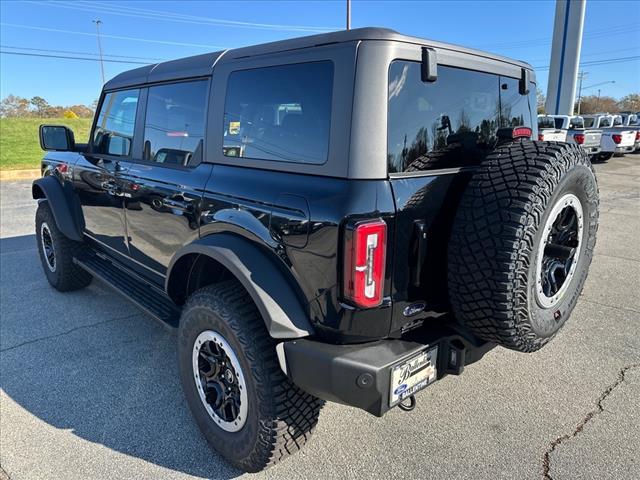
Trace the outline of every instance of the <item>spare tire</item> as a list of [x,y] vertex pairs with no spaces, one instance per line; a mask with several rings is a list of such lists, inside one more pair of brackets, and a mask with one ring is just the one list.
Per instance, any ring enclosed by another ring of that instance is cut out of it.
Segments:
[[500,146],[486,158],[472,177],[462,196],[454,222],[448,250],[448,284],[451,305],[456,319],[481,338],[521,352],[536,351],[549,342],[568,319],[576,303],[586,279],[596,240],[599,199],[596,178],[588,157],[579,146],[563,143],[522,140]]

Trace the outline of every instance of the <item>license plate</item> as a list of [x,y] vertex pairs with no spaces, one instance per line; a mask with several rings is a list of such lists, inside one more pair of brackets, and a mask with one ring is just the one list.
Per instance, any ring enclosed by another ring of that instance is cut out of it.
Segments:
[[423,351],[411,358],[393,367],[391,371],[390,402],[389,400],[390,407],[394,406],[435,381],[437,376],[436,366],[437,354],[437,346]]

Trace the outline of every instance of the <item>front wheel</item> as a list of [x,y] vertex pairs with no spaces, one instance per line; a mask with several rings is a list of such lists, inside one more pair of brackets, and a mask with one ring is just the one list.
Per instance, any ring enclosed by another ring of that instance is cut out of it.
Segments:
[[276,342],[270,337],[256,308],[247,298],[246,292],[235,280],[202,288],[189,298],[181,316],[178,338],[178,356],[181,379],[187,401],[196,422],[211,446],[233,465],[245,471],[256,472],[278,462],[304,445],[316,426],[322,401],[293,385],[280,369],[275,350]]

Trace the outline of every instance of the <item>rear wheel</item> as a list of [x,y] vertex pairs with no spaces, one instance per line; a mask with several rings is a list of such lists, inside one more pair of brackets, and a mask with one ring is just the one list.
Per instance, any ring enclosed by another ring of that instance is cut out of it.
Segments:
[[276,342],[270,337],[256,308],[247,298],[246,291],[235,280],[206,287],[194,293],[186,303],[180,322],[178,351],[181,380],[187,401],[197,423],[210,445],[234,466],[249,472],[259,471],[283,459],[303,447],[315,428],[323,402],[292,384],[280,369],[275,350]]
[[83,288],[90,284],[92,276],[73,262],[74,255],[79,253],[84,246],[81,242],[77,242],[69,239],[59,230],[48,202],[44,201],[39,203],[36,215],[36,236],[38,249],[43,269],[49,283],[59,291],[70,291]]
[[455,316],[481,338],[520,351],[535,351],[547,343],[565,323],[573,309],[586,279],[594,248],[598,217],[598,194],[595,176],[586,154],[576,145],[523,141],[499,148],[485,160],[479,172],[473,176],[464,194],[455,220],[448,254],[450,297]]
[[612,152],[607,152],[605,153],[600,153],[598,156],[598,161],[603,162],[610,160],[614,155],[614,153]]

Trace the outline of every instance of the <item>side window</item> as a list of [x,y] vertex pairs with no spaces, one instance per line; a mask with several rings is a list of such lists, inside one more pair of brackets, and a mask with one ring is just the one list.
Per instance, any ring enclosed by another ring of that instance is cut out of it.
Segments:
[[497,128],[509,126],[533,126],[529,96],[519,95],[518,80],[491,74],[444,66],[438,68],[438,80],[433,83],[421,82],[419,62],[393,61],[389,71],[388,104],[388,169],[390,173],[470,166],[477,165],[495,147]]
[[333,64],[330,60],[236,71],[229,75],[225,102],[223,152],[225,156],[314,164],[323,164],[328,158],[333,79]]
[[93,135],[93,153],[120,156],[129,156],[131,152],[139,94],[139,89],[108,93],[104,98]]
[[202,157],[207,101],[207,80],[200,80],[191,82],[153,86],[149,88],[145,122],[143,160],[169,165],[190,166],[196,165],[202,161]]

